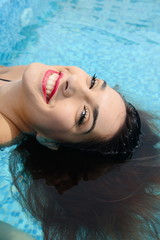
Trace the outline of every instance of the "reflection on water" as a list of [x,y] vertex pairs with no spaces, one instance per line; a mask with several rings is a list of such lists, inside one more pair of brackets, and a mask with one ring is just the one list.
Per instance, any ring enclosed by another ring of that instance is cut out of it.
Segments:
[[[102,156],[94,152],[90,153],[76,150],[53,151],[41,146],[32,138],[25,142],[15,151],[11,158],[10,165],[10,169],[14,178],[14,183],[19,190],[23,207],[29,210],[36,219],[40,221],[47,237],[53,237],[57,236],[58,240],[64,239],[68,240],[83,239],[88,240],[107,239],[126,240],[130,239],[137,240],[141,240],[145,235],[147,240],[152,236],[156,238],[159,233],[159,225],[158,212],[160,211],[159,196],[160,174],[158,148],[157,155],[154,146],[158,140],[158,136],[154,135],[149,139],[147,134],[145,145],[147,148],[147,156],[143,144],[136,150],[132,159],[124,161],[116,161],[110,157]],[[21,157],[24,150],[24,158]],[[18,168],[20,163],[22,168]],[[20,201],[19,195],[18,200]]]

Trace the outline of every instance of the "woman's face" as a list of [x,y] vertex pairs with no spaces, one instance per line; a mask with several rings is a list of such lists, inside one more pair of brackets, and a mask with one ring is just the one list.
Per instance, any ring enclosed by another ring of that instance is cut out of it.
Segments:
[[77,142],[94,138],[109,138],[113,136],[124,122],[126,111],[124,102],[120,95],[115,90],[110,87],[102,80],[91,76],[81,69],[73,66],[50,66],[38,63],[34,63],[29,65],[24,72],[22,80],[23,102],[23,109],[25,118],[31,128],[38,135],[49,139],[53,139],[58,141]]

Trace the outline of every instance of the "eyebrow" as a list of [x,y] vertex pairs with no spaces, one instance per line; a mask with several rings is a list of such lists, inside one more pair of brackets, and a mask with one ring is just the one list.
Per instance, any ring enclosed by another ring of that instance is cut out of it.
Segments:
[[[91,126],[90,129],[86,130],[88,131],[83,132],[83,134],[87,134],[91,132],[95,127],[99,112],[98,107],[99,106],[97,106],[93,108],[93,121]],[[103,82],[101,86],[101,90],[104,90],[105,89],[107,85],[106,81],[103,80]]]

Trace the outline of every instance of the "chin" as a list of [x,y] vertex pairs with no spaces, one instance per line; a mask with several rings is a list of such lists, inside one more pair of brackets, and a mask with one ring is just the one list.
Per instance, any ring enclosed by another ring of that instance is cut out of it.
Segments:
[[47,71],[46,70],[45,65],[37,63],[33,63],[29,65],[28,66],[24,72],[23,74],[22,81],[23,96],[25,99],[25,101],[32,105],[31,108],[35,105],[43,104],[44,100],[43,97],[42,88],[42,84],[43,72]]
[[36,89],[40,90],[41,88],[41,83],[43,74],[45,71],[45,65],[38,63],[33,63],[29,65],[28,66],[24,72],[22,80],[24,85],[24,87],[26,87],[30,89]]

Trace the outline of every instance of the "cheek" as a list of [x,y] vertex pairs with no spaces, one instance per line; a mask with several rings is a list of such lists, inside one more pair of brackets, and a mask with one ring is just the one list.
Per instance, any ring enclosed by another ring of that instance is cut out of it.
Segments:
[[70,107],[64,107],[64,104],[63,107],[61,106],[54,107],[54,109],[50,110],[48,114],[46,114],[46,118],[44,120],[42,124],[41,131],[44,135],[49,137],[52,138],[65,138],[66,135],[71,133],[73,131],[72,129],[75,123],[75,116],[73,113],[73,109]]
[[74,112],[72,108],[68,106],[62,105],[64,106],[59,107],[54,109],[53,119],[54,125],[54,129],[55,131],[64,132],[70,131],[73,127],[73,126],[75,123],[75,117],[73,112]]

